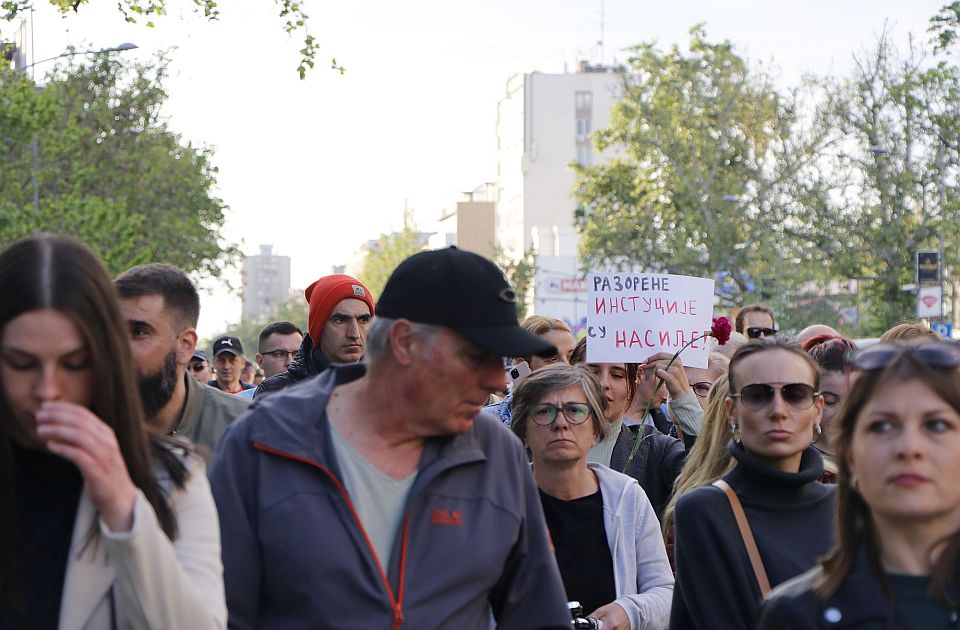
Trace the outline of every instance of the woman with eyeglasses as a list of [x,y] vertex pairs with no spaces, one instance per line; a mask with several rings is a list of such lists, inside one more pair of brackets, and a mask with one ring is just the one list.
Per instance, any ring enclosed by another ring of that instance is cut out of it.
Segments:
[[606,400],[597,380],[583,368],[559,365],[544,368],[528,376],[514,393],[512,430],[523,440],[532,457],[534,478],[539,488],[547,524],[569,600],[579,601],[590,616],[604,621],[604,630],[627,630],[667,628],[673,581],[657,519],[645,494],[634,479],[598,464],[587,464],[587,453],[607,428],[604,418]]
[[14,243],[0,255],[0,446],[0,628],[58,629],[225,628],[226,614],[217,514],[202,462],[188,444],[149,432],[144,418],[127,333],[110,276],[95,254],[80,242],[64,237],[36,235]]
[[729,394],[724,405],[734,440],[727,446],[736,465],[716,483],[687,492],[678,499],[674,516],[676,580],[670,628],[750,629],[763,594],[770,588],[809,569],[832,545],[831,528],[834,511],[833,491],[818,481],[823,469],[821,456],[811,444],[818,439],[823,401],[819,393],[819,372],[811,357],[798,345],[779,337],[756,339],[737,349],[728,370]]
[[960,346],[946,342],[926,343],[917,346],[880,344],[863,349],[853,359],[855,378],[847,400],[836,420],[839,430],[835,445],[839,469],[837,491],[837,545],[818,567],[776,589],[762,608],[760,629],[843,627],[923,630],[960,627],[958,588],[960,584],[960,364]]
[[820,480],[826,483],[835,483],[837,467],[834,455],[833,440],[834,435],[833,420],[847,396],[850,386],[851,358],[856,349],[855,343],[850,339],[833,335],[818,335],[806,341],[802,346],[817,363],[820,371],[820,389],[824,403],[821,421],[821,438],[814,444],[824,459],[824,473]]

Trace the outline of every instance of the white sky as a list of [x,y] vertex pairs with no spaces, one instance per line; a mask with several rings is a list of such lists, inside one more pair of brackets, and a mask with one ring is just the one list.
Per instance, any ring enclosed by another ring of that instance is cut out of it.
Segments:
[[[220,21],[210,23],[192,14],[190,0],[168,0],[168,14],[152,29],[123,22],[113,1],[95,0],[64,20],[42,0],[37,0],[34,27],[36,60],[56,55],[69,46],[100,48],[133,41],[140,49],[122,54],[143,59],[173,46],[167,115],[171,128],[193,142],[214,147],[220,194],[229,207],[224,235],[252,255],[261,243],[272,243],[276,254],[292,256],[292,286],[301,287],[350,259],[361,243],[400,226],[405,199],[415,210],[419,226],[428,232],[442,213],[453,208],[461,193],[496,178],[496,106],[509,75],[530,71],[557,72],[583,58],[600,59],[601,0],[350,0],[343,2],[304,0],[311,30],[321,44],[317,67],[302,82],[296,74],[300,41],[286,36],[272,0],[223,1]],[[929,19],[947,0],[671,0],[606,0],[604,61],[625,60],[624,48],[644,40],[685,44],[690,26],[703,21],[710,41],[732,40],[740,54],[772,66],[783,85],[795,84],[804,73],[848,73],[852,53],[868,48],[887,20],[901,43],[910,31],[924,38]],[[206,336],[239,317],[240,301],[214,286],[204,297],[199,335]],[[343,76],[326,68],[332,55],[348,70]]]

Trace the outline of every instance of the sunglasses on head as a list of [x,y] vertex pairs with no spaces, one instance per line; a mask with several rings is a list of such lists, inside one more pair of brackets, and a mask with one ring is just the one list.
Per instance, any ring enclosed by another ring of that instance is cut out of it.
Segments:
[[738,394],[730,394],[730,398],[739,399],[745,408],[756,411],[765,407],[773,401],[776,391],[779,391],[781,396],[785,403],[797,410],[805,410],[810,408],[819,394],[810,384],[799,383],[787,383],[777,386],[767,383],[757,383],[743,386]]
[[748,327],[746,330],[748,338],[755,339],[761,337],[772,336],[776,335],[778,331],[776,328],[758,327]]
[[916,345],[878,344],[857,351],[852,358],[853,369],[861,371],[870,371],[883,369],[900,357],[909,354],[925,365],[936,368],[955,368],[960,367],[960,346],[950,342],[933,342]]

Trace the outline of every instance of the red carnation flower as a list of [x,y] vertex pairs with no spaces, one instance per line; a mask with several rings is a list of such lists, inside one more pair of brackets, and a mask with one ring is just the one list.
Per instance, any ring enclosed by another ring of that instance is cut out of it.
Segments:
[[729,321],[725,316],[712,319],[711,336],[717,340],[718,344],[722,346],[730,339],[732,328]]

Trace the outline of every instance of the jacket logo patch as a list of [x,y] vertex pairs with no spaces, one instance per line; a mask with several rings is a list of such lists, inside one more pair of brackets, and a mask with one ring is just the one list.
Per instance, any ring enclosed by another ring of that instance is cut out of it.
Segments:
[[463,524],[461,511],[457,510],[450,511],[443,509],[438,510],[433,510],[431,513],[431,522],[434,524],[460,526]]

